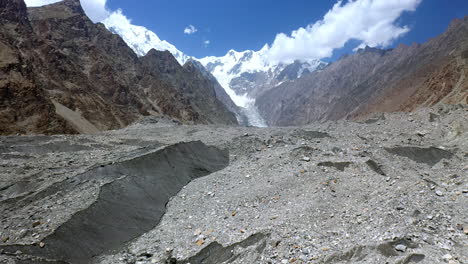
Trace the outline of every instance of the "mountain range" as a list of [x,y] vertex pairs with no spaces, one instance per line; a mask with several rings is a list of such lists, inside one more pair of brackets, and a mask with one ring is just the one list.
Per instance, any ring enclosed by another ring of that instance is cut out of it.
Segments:
[[447,31],[423,44],[414,44],[410,46],[402,45],[390,50],[384,50],[367,47],[358,51],[352,55],[346,56],[321,70],[283,84],[260,95],[257,99],[256,103],[262,115],[267,121],[269,125],[279,126],[302,125],[317,121],[321,121],[345,119],[364,119],[376,113],[406,111],[413,111],[421,107],[431,107],[438,103],[468,104],[468,81],[466,77],[468,70],[468,16],[463,19],[454,19]]
[[184,123],[193,124],[219,124],[234,125],[238,124],[234,113],[230,112],[222,102],[218,100],[212,86],[205,85],[211,81],[190,65],[181,66],[169,52],[152,50],[144,56],[140,57],[124,42],[120,36],[107,30],[103,24],[94,24],[85,14],[78,0],[67,0],[50,5],[34,8],[27,8],[23,0],[0,1],[0,108],[1,134],[24,133],[90,133],[105,130],[122,128],[146,116],[156,116],[172,118]]
[[466,67],[466,18],[453,21],[446,33],[423,44],[414,44],[410,46],[401,45],[391,50],[384,50],[368,47],[359,50],[354,54],[345,56],[330,65],[320,60],[296,61],[292,63],[271,63],[268,57],[268,44],[258,51],[248,50],[242,52],[231,50],[221,57],[211,56],[199,59],[188,56],[166,41],[159,39],[156,34],[143,27],[126,26],[122,29],[121,23],[114,23],[109,19],[103,22],[110,30],[119,34],[135,52],[141,56],[152,47],[170,51],[182,65],[189,60],[199,62],[216,80],[224,89],[236,106],[233,110],[244,124],[258,126],[277,126],[304,125],[314,121],[336,120],[345,118],[350,119],[361,119],[378,112],[411,111],[423,106],[431,106],[439,102],[466,103],[467,86],[465,77]]
[[400,45],[393,49],[364,48],[331,63],[314,60],[272,63],[266,54],[267,46],[258,51],[230,51],[223,57],[192,58],[143,27],[121,28],[122,23],[93,23],[85,14],[79,0],[66,0],[42,7],[28,8],[23,0],[0,0],[0,264],[153,264],[328,263],[386,263],[399,264],[422,263],[467,263],[468,133],[468,17],[454,20],[443,34],[422,44]]
[[249,50],[238,52],[240,51],[230,50],[225,55],[220,57],[212,56],[201,58],[192,57],[185,54],[167,41],[161,39],[153,32],[141,26],[133,25],[118,11],[109,16],[103,23],[110,31],[119,35],[138,56],[143,57],[152,49],[169,51],[177,60],[182,65],[189,61],[197,61],[203,65],[205,69],[215,77],[217,81],[237,106],[237,115],[246,125],[261,126],[266,126],[266,123],[257,111],[255,104],[255,98],[260,94],[287,81],[294,80],[305,74],[321,69],[327,65],[324,61],[316,60],[296,61],[292,63],[272,63],[268,57],[268,44],[258,51]]
[[295,61],[291,63],[272,63],[268,58],[268,44],[258,51],[248,50],[240,52],[231,50],[221,57],[207,57],[199,59],[187,55],[146,28],[125,23],[116,23],[115,15],[125,17],[119,12],[115,12],[102,23],[95,24],[87,17],[78,0],[67,0],[43,7],[27,8],[22,0],[1,1],[0,20],[0,108],[1,134],[25,133],[93,133],[105,130],[122,128],[146,116],[170,118],[186,124],[212,124],[258,126],[279,126],[304,125],[316,121],[347,119],[364,119],[380,112],[412,111],[418,108],[443,103],[468,103],[468,86],[466,78],[468,51],[468,18],[454,20],[445,33],[423,44],[404,45],[388,50],[367,47],[329,64],[319,60]]

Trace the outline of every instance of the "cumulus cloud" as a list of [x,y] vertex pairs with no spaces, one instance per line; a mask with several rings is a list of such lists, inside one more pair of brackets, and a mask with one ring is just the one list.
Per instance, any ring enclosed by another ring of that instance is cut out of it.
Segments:
[[184,29],[184,34],[190,35],[195,33],[199,30],[192,25],[190,25],[188,26]]
[[327,13],[321,20],[304,28],[300,28],[294,31],[289,35],[282,33],[277,35],[267,54],[268,58],[271,62],[291,62],[295,60],[320,59],[332,56],[334,50],[342,47],[350,40],[357,40],[362,43],[358,47],[363,47],[367,45],[373,47],[384,47],[389,45],[397,38],[411,30],[406,26],[400,26],[396,24],[396,20],[406,11],[414,11],[422,0],[354,0],[344,1],[340,0]]
[[110,12],[106,7],[106,0],[81,0],[81,3],[83,8],[90,19],[94,22],[100,22],[107,18],[110,14]]
[[[90,19],[94,22],[100,22],[107,18],[110,14],[110,12],[106,7],[106,0],[81,0],[81,3],[84,10]],[[32,7],[37,6],[41,6],[61,1],[62,0],[25,0],[26,5]]]
[[203,42],[205,46],[206,47],[212,42],[210,40],[206,40]]

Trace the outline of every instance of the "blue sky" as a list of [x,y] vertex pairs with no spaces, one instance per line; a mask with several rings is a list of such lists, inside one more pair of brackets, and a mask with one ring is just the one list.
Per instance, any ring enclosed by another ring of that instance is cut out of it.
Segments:
[[[195,1],[183,0],[164,1],[160,0],[145,1],[107,0],[107,7],[111,10],[122,9],[125,15],[132,20],[132,24],[144,26],[158,34],[161,39],[165,39],[187,54],[198,57],[202,57],[212,55],[221,56],[231,49],[240,51],[248,49],[259,50],[264,44],[273,42],[277,34],[282,32],[288,34],[293,30],[312,24],[321,19],[333,6],[337,2],[333,0],[322,0],[318,1],[304,0],[291,0],[287,1],[277,0],[234,0],[230,1],[220,0],[199,0]],[[397,20],[396,24],[410,26],[410,31],[394,41],[394,45],[400,43],[410,44],[414,42],[423,42],[445,31],[450,21],[455,18],[461,18],[468,14],[468,0],[423,0],[414,12],[406,12]],[[346,45],[345,49],[335,50],[332,60],[346,53],[352,52],[353,45]],[[184,34],[184,29],[191,24],[198,30],[193,34]],[[203,43],[207,40],[211,41],[208,46]]]
[[[136,1],[122,0],[80,0],[88,16],[95,22],[103,22],[109,27],[117,28],[127,36],[127,42],[144,46],[143,54],[152,47],[159,49],[167,49],[174,53],[179,49],[187,55],[201,58],[207,56],[222,56],[231,49],[242,51],[249,49],[257,51],[266,44],[270,45],[262,50],[262,59],[271,63],[289,63],[295,60],[319,60],[332,61],[360,47],[366,46],[390,48],[402,43],[410,45],[414,42],[421,43],[445,31],[451,20],[468,15],[468,0],[287,0],[140,0]],[[169,42],[156,40],[145,44],[147,30],[134,25],[144,27],[156,33],[160,38]],[[61,0],[25,0],[28,6],[38,6],[55,2]]]

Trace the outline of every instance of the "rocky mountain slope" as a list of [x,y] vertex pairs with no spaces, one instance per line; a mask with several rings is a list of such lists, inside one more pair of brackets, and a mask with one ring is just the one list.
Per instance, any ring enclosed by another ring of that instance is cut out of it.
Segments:
[[24,131],[32,131],[49,133],[70,132],[75,131],[64,119],[55,114],[55,108],[52,101],[48,97],[45,90],[37,84],[35,80],[34,69],[32,65],[37,58],[32,51],[34,47],[41,43],[38,39],[34,37],[33,30],[27,18],[27,10],[23,1],[16,0],[14,1],[0,1],[0,8],[0,125],[0,134],[13,133]]
[[468,107],[441,105],[432,109],[421,109],[411,114],[387,114],[360,123],[347,121],[315,123],[303,127],[269,128],[187,126],[161,119],[149,118],[124,129],[89,135],[63,136],[0,136],[0,263],[22,264],[39,263],[159,263],[163,264],[282,263],[387,263],[391,264],[430,263],[467,263],[468,223],[468,184],[466,175],[468,170]]
[[219,98],[224,99],[224,95],[216,91],[215,83],[210,78],[206,76],[196,67],[191,63],[187,63],[182,67],[169,51],[159,51],[152,49],[144,56],[139,59],[143,65],[149,70],[149,74],[155,74],[161,80],[172,85],[181,94],[189,101],[191,107],[198,113],[204,114],[209,123],[228,124],[236,124],[236,119],[235,114],[228,110],[227,106]]
[[423,106],[431,106],[440,102],[453,103],[468,103],[468,82],[466,75],[468,68],[468,18],[453,20],[447,31],[441,35],[421,45],[417,44],[410,46],[401,45],[392,50],[382,50],[367,48],[359,51],[355,54],[343,58],[320,71],[312,73],[293,81],[285,83],[260,95],[256,102],[261,114],[266,120],[269,125],[300,125],[322,120],[334,120],[352,118],[361,118],[374,113],[400,111],[410,111]]
[[[214,91],[206,87],[178,87],[148,64],[143,62],[126,44],[119,36],[110,32],[101,24],[93,24],[84,13],[78,0],[68,0],[43,7],[26,9],[23,1],[2,1],[1,12],[1,41],[2,49],[1,72],[5,77],[0,85],[1,96],[0,109],[0,119],[5,120],[0,128],[2,134],[19,133],[92,133],[102,130],[122,128],[144,116],[151,115],[172,117],[182,122],[203,123],[237,124],[235,117],[215,97]],[[200,72],[193,72],[183,75],[185,83],[190,83],[200,79]],[[157,61],[161,64],[174,64],[173,59],[165,57],[169,61]],[[197,90],[196,96],[182,93]],[[205,108],[198,107],[202,101]]]

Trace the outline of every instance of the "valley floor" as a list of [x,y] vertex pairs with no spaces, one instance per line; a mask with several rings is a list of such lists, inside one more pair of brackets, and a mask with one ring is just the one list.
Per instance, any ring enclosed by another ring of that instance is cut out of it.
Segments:
[[148,119],[124,129],[92,135],[0,137],[0,263],[189,263],[193,264],[246,263],[468,263],[468,108],[464,106],[442,106],[432,109],[424,109],[411,114],[386,114],[362,123],[343,121],[312,124],[306,127],[264,128],[204,126],[181,126],[168,121]]

